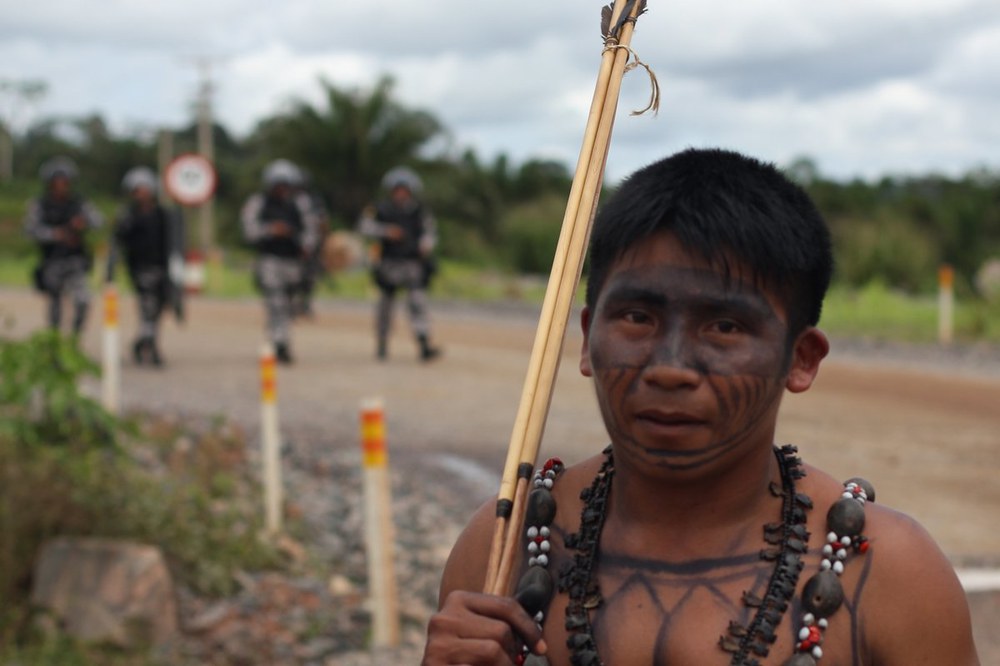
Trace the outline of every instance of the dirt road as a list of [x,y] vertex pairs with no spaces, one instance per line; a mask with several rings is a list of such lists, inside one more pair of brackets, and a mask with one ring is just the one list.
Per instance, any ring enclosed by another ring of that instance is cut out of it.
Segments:
[[[814,388],[805,394],[786,396],[778,439],[798,444],[804,458],[843,477],[862,475],[873,481],[882,501],[920,519],[957,563],[1000,561],[1000,354],[986,354],[971,368],[935,358],[935,350],[911,350],[906,353],[858,353],[854,346],[828,359]],[[357,412],[362,399],[381,396],[385,404],[390,446],[394,452],[427,451],[447,452],[479,463],[496,473],[501,467],[521,391],[538,313],[524,306],[478,308],[438,303],[433,312],[436,336],[445,349],[445,357],[431,364],[420,364],[403,318],[398,319],[387,362],[374,361],[370,306],[366,303],[331,301],[318,303],[316,319],[299,323],[293,331],[297,364],[279,369],[278,397],[282,429],[320,432],[332,447],[357,446]],[[161,371],[132,365],[126,356],[122,373],[124,408],[140,407],[229,416],[254,428],[259,414],[257,360],[262,341],[262,308],[256,300],[226,301],[199,296],[190,299],[188,324],[166,323],[163,339],[167,367]],[[548,421],[542,455],[559,455],[571,463],[599,449],[606,440],[589,383],[576,372],[580,337],[574,324],[570,331]],[[42,300],[27,290],[0,290],[0,315],[14,319],[6,334],[21,337],[42,324]],[[84,338],[84,346],[97,357],[101,346],[99,301]],[[121,338],[127,342],[135,329],[134,303],[128,294],[122,300]]]

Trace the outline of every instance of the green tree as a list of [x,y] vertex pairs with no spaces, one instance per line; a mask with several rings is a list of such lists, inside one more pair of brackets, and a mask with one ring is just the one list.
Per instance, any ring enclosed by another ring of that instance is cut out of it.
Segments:
[[419,151],[443,130],[440,122],[428,112],[406,108],[393,98],[393,79],[384,76],[368,91],[339,89],[325,80],[320,81],[323,91],[323,104],[314,106],[304,101],[296,101],[288,113],[268,119],[259,124],[249,139],[258,150],[258,169],[273,158],[285,157],[305,168],[311,177],[313,185],[327,201],[333,215],[353,224],[363,207],[375,198],[382,175],[392,167],[401,164],[417,165],[420,161]]

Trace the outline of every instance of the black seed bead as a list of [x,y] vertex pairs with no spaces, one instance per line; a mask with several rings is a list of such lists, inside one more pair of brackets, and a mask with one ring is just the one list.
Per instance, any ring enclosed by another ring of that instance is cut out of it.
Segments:
[[867,501],[871,502],[875,502],[875,490],[872,484],[864,478],[858,477],[854,477],[845,481],[845,486],[850,483],[855,483],[863,489],[867,497]]
[[[567,612],[566,617],[566,629],[569,631],[577,631],[581,629],[585,629],[587,626],[587,616],[582,613],[571,613]],[[585,636],[587,634],[579,634]]]
[[801,571],[804,566],[800,556],[794,553],[786,553],[783,560],[783,566],[793,575]]
[[592,650],[581,650],[571,657],[572,666],[600,666],[600,661],[596,652]]
[[531,617],[541,611],[545,611],[554,593],[554,584],[551,576],[545,568],[538,566],[531,566],[519,580],[514,597]]
[[526,516],[526,524],[537,526],[546,526],[551,524],[556,514],[556,503],[548,489],[542,488],[536,488],[530,492],[527,499]]
[[852,537],[861,534],[865,524],[865,515],[864,508],[857,500],[849,498],[841,498],[830,507],[827,516],[827,524],[829,529],[839,536],[847,536]]
[[810,578],[803,589],[802,596],[803,607],[818,618],[826,618],[833,614],[842,604],[844,599],[843,589],[837,575],[831,569],[819,573]]

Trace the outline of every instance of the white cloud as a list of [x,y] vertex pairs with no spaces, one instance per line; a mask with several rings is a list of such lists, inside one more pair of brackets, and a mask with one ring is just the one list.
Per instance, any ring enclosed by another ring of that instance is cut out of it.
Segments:
[[[189,123],[199,78],[192,56],[211,58],[217,118],[239,135],[295,98],[318,104],[320,76],[341,87],[369,86],[385,73],[394,76],[400,101],[441,118],[459,145],[472,145],[485,161],[502,151],[519,160],[538,155],[575,163],[600,57],[599,5],[562,0],[537,5],[446,0],[387,0],[377,5],[299,0],[265,4],[259,0],[179,0],[169,3],[48,1],[42,4],[0,0],[0,79],[41,78],[49,83],[49,93],[35,109],[37,115],[100,113],[115,127]],[[810,154],[824,171],[839,177],[934,169],[956,173],[983,164],[999,165],[1000,135],[994,120],[1000,113],[1000,6],[993,0],[843,0],[837,3],[803,3],[799,0],[702,0],[696,4],[653,1],[637,26],[632,47],[658,74],[664,96],[659,117],[629,117],[628,110],[645,104],[649,86],[641,69],[626,78],[609,163],[609,178],[615,178],[670,151],[689,145],[726,145],[779,162]]]

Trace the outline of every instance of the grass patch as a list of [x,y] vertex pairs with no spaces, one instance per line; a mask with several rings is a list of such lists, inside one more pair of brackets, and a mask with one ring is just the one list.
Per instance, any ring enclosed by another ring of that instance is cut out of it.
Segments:
[[[852,290],[837,286],[831,289],[825,302],[820,327],[831,335],[850,337],[867,337],[918,343],[930,343],[938,341],[938,304],[936,296],[913,296],[889,288],[883,283],[874,281],[861,290]],[[954,320],[954,335],[956,340],[965,342],[980,341],[1000,343],[1000,307],[978,300],[963,300],[955,303]]]

